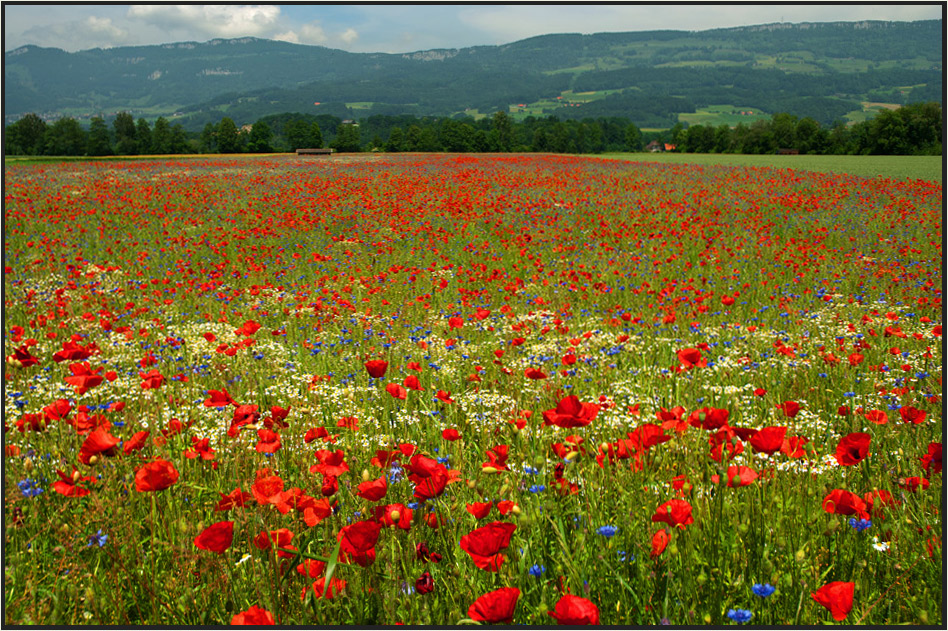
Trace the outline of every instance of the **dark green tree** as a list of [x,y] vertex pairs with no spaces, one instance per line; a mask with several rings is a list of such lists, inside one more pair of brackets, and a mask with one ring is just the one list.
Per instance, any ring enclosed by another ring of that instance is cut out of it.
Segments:
[[314,148],[322,148],[324,143],[322,133],[318,122],[314,121],[310,128],[309,147]]
[[635,152],[637,151],[641,151],[643,147],[643,140],[641,131],[635,124],[631,123],[625,127],[625,145],[627,150]]
[[113,121],[113,126],[116,141],[115,150],[118,155],[136,155],[138,152],[138,144],[136,138],[136,129],[135,122],[131,114],[127,112],[120,112]]
[[47,123],[37,115],[33,113],[29,113],[7,127],[4,136],[5,153],[12,155],[42,155],[45,151],[45,140],[48,127]]
[[152,132],[149,123],[143,118],[139,118],[136,124],[136,142],[139,155],[140,154],[148,154],[153,153],[152,142]]
[[391,130],[388,141],[385,143],[384,148],[386,152],[399,152],[403,150],[404,138],[404,134],[401,128],[396,126]]
[[[290,151],[295,151],[301,148],[312,148],[312,129],[305,119],[298,118],[290,121],[285,124],[283,128],[283,134],[287,142]],[[322,143],[320,137],[320,147]]]
[[87,135],[77,121],[71,118],[63,118],[58,120],[47,129],[46,136],[46,154],[57,156],[80,156],[85,154],[87,143]]
[[217,147],[219,153],[235,153],[239,151],[239,146],[240,142],[238,129],[234,121],[228,117],[224,117],[217,126]]
[[93,156],[104,156],[112,154],[109,130],[103,118],[96,116],[91,119],[87,142],[86,155]]
[[491,120],[491,137],[492,143],[496,150],[502,152],[510,152],[512,148],[514,135],[513,126],[513,121],[507,112],[500,110],[495,112]]
[[205,153],[212,153],[217,151],[217,126],[209,122],[204,127],[200,135],[199,148],[200,152]]
[[181,124],[177,123],[171,127],[171,144],[170,153],[177,154],[193,153],[198,148],[197,143],[191,144],[188,139],[187,134]]
[[160,155],[173,153],[171,147],[171,129],[167,120],[163,117],[159,117],[155,122],[152,134],[152,151],[156,154]]
[[360,131],[358,125],[353,123],[341,124],[337,131],[337,136],[330,145],[335,150],[341,152],[360,152],[361,148]]
[[257,121],[252,127],[249,135],[248,144],[248,151],[255,153],[267,153],[273,151],[271,143],[273,135],[271,128],[265,121]]

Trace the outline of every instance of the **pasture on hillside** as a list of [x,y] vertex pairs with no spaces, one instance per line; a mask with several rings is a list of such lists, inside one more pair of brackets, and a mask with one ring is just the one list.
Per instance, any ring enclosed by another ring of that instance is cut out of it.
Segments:
[[4,623],[51,625],[453,625],[461,623],[655,625],[943,625],[943,265],[942,184],[934,179],[873,177],[759,166],[669,163],[543,155],[378,155],[216,157],[6,164],[4,219]]

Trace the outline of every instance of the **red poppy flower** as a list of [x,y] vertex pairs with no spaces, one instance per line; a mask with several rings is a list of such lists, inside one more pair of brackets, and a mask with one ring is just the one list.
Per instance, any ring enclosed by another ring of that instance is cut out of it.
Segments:
[[446,403],[451,404],[455,402],[455,400],[451,398],[449,391],[437,390],[436,397],[440,400]]
[[314,559],[304,559],[302,563],[298,564],[296,569],[297,573],[309,578],[316,578],[322,575],[326,568],[326,562]]
[[124,455],[128,455],[134,451],[142,449],[147,439],[150,434],[150,430],[144,430],[135,433],[129,440],[124,442],[122,447]]
[[804,446],[809,442],[809,438],[798,436],[793,436],[786,439],[781,447],[781,451],[791,458],[798,458],[803,457],[806,453]]
[[434,588],[434,583],[432,578],[430,572],[426,571],[415,581],[415,590],[422,595],[430,593]]
[[576,596],[570,594],[566,594],[560,598],[553,611],[547,612],[550,616],[557,620],[560,625],[598,625],[599,619],[599,612],[597,607],[590,601],[584,598]]
[[403,382],[405,388],[417,391],[424,391],[424,388],[420,384],[418,377],[414,375],[408,375]]
[[234,615],[231,621],[231,625],[248,625],[252,626],[275,625],[275,620],[270,612],[255,605],[245,611]]
[[365,362],[364,366],[369,375],[373,378],[379,379],[384,375],[388,366],[388,362],[381,360],[372,360]]
[[508,456],[509,445],[499,445],[485,452],[489,462],[482,464],[482,467],[492,467],[498,470],[507,470],[507,465],[506,463]]
[[14,351],[11,355],[7,356],[6,360],[9,365],[21,368],[36,365],[39,363],[39,359],[32,355],[28,347],[24,345],[17,348]]
[[67,476],[62,470],[56,470],[61,480],[58,480],[51,485],[54,491],[68,497],[81,497],[87,495],[91,492],[85,485],[81,486],[78,483],[94,484],[96,480],[94,476],[80,476],[78,471],[74,465],[72,468],[72,474]]
[[248,501],[252,501],[255,497],[249,493],[243,492],[239,487],[230,493],[226,494],[219,492],[221,499],[215,507],[215,512],[224,512],[235,507],[242,507],[246,505]]
[[650,554],[651,558],[656,558],[660,556],[667,546],[670,540],[668,532],[664,529],[657,532],[653,535]]
[[93,388],[99,385],[103,382],[103,377],[99,374],[102,369],[101,367],[93,371],[88,362],[76,363],[69,366],[71,374],[63,379],[75,388],[76,393],[80,395]]
[[234,521],[223,521],[214,524],[208,527],[194,539],[194,545],[201,549],[221,554],[231,546],[233,539]]
[[921,465],[925,469],[928,476],[942,472],[942,443],[938,442],[933,442],[928,445],[928,451],[924,455],[920,457]]
[[786,433],[788,428],[785,426],[773,426],[763,428],[750,437],[749,441],[756,452],[770,454],[780,451],[783,445]]
[[871,441],[871,437],[868,433],[856,432],[847,435],[841,438],[838,444],[835,455],[838,462],[841,466],[851,466],[859,463],[869,455],[869,446]]
[[865,418],[871,422],[880,425],[888,423],[888,417],[885,411],[879,410],[871,410],[865,413]]
[[576,395],[571,395],[562,399],[553,410],[543,411],[544,425],[555,425],[562,428],[579,427],[589,425],[597,416],[600,406],[590,403],[581,403]]
[[694,522],[691,505],[687,501],[680,499],[672,499],[659,506],[651,518],[651,522],[664,522],[670,525],[683,529],[688,525]]
[[274,531],[262,531],[254,538],[253,542],[256,547],[261,550],[267,550],[273,547],[278,548],[277,555],[282,558],[292,558],[296,555],[288,551],[297,549],[291,545],[294,533],[284,527]]
[[489,513],[493,506],[493,502],[476,502],[466,504],[466,510],[478,520],[485,518]]
[[695,348],[687,348],[677,351],[677,356],[681,364],[686,370],[694,367],[703,367],[707,366],[707,360],[703,358],[699,349]]
[[411,525],[413,514],[413,510],[400,503],[395,503],[382,506],[375,506],[373,509],[373,518],[383,526],[387,528],[397,527],[403,530],[409,530]]
[[364,482],[358,485],[356,495],[373,502],[384,498],[387,492],[387,480],[385,475],[377,479]]
[[888,506],[896,506],[902,503],[899,500],[895,499],[889,491],[882,489],[878,489],[866,493],[863,497],[869,514],[872,519],[880,518],[884,518],[882,508]]
[[449,428],[442,431],[442,438],[449,441],[455,441],[461,438],[460,434],[455,428]]
[[257,479],[251,487],[251,491],[255,499],[261,504],[268,504],[282,492],[284,488],[284,482],[280,476],[276,475],[265,475]]
[[335,476],[337,477],[350,470],[344,459],[345,457],[343,450],[316,450],[315,455],[319,463],[310,467],[310,472]]
[[381,523],[373,520],[366,520],[353,523],[342,528],[336,538],[341,542],[340,549],[340,560],[347,562],[350,557],[361,566],[365,567],[373,562],[375,558],[375,547],[382,527]]
[[758,474],[751,468],[744,466],[732,466],[727,467],[727,487],[741,487],[749,485],[758,478]]
[[237,404],[229,394],[225,388],[219,391],[213,390],[208,391],[209,398],[202,403],[206,407],[224,407],[230,405],[237,406]]
[[168,488],[175,484],[179,477],[179,473],[171,463],[160,458],[150,462],[138,469],[135,476],[136,488],[139,492],[157,492]]
[[916,476],[912,476],[899,480],[899,486],[914,493],[920,488],[924,490],[930,487],[930,480]]
[[839,489],[835,489],[828,494],[823,500],[822,505],[825,512],[833,514],[848,515],[858,515],[860,518],[867,519],[868,515],[865,502],[855,494],[845,490]]
[[235,330],[235,335],[242,336],[249,336],[254,334],[261,328],[260,324],[252,320],[248,320],[238,329]]
[[926,419],[926,412],[908,405],[900,407],[899,412],[903,422],[915,424],[921,424]]
[[469,554],[477,567],[490,572],[498,572],[506,557],[500,552],[508,547],[512,534],[516,528],[515,524],[496,521],[490,523],[462,536],[459,544],[462,550]]
[[314,592],[314,597],[318,599],[324,597],[328,600],[333,598],[344,590],[347,584],[345,580],[339,579],[334,576],[330,580],[328,588],[326,586],[326,578],[323,576],[314,582],[310,588],[304,588],[302,594],[301,599],[305,599],[307,590],[310,589]]
[[662,427],[652,423],[645,423],[636,428],[633,432],[627,433],[632,449],[637,452],[647,451],[653,446],[670,441],[672,437],[664,434]]
[[799,404],[793,401],[787,401],[777,408],[781,409],[785,416],[789,418],[794,418],[800,410]]
[[464,322],[462,318],[458,317],[452,317],[448,319],[449,328],[454,329],[458,329],[463,327]]
[[336,493],[339,489],[338,478],[332,475],[324,475],[320,491],[324,497],[330,497]]
[[511,624],[517,602],[520,595],[520,589],[513,587],[505,587],[483,594],[468,608],[468,617],[476,621],[497,624]]
[[209,438],[199,439],[193,435],[191,438],[192,443],[192,447],[184,452],[185,457],[189,459],[200,457],[205,460],[213,460],[215,451],[212,447],[211,449]]
[[841,621],[845,619],[853,606],[854,582],[832,582],[811,593],[811,597],[818,603],[830,611],[835,621]]
[[44,417],[49,421],[59,420],[65,418],[71,410],[71,405],[69,401],[64,399],[58,399],[48,406],[44,407],[42,410]]
[[279,435],[270,429],[262,428],[257,431],[259,441],[255,447],[256,451],[260,453],[276,453],[281,447],[281,441]]
[[163,375],[157,369],[153,369],[145,373],[139,373],[140,378],[143,380],[141,386],[142,389],[158,389],[163,385],[164,379]]
[[547,378],[549,376],[547,374],[538,369],[533,367],[530,367],[525,370],[525,376],[532,380],[542,380]]
[[400,385],[396,383],[390,383],[386,385],[386,390],[394,399],[404,400],[407,396],[407,392],[405,388]]
[[94,464],[99,454],[106,456],[111,456],[115,454],[116,448],[120,441],[120,439],[108,433],[108,431],[100,428],[90,433],[83,442],[78,455],[78,460],[84,464],[89,465]]

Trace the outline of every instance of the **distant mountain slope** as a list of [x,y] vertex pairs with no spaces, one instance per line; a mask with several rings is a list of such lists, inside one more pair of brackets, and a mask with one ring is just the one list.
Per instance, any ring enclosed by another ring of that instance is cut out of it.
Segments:
[[358,53],[251,38],[67,52],[28,45],[5,53],[4,112],[8,122],[32,111],[49,118],[65,115],[81,118],[125,110],[147,118],[184,114],[178,118],[192,129],[226,114],[241,124],[281,111],[315,111],[313,103],[358,104],[360,113],[449,115],[467,110],[487,111],[552,98],[567,92],[600,92],[595,107],[547,110],[562,117],[628,115],[630,107],[647,106],[664,98],[665,107],[693,108],[713,103],[735,103],[775,112],[786,103],[814,111],[798,113],[825,119],[835,117],[861,99],[942,100],[942,21],[911,22],[845,22],[806,24],[775,24],[695,32],[675,31],[545,35],[503,45],[426,51],[404,54]]

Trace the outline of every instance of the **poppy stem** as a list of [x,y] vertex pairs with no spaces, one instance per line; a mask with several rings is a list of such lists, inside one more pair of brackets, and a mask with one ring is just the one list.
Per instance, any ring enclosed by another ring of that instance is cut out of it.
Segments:
[[[156,508],[156,493],[150,493],[151,505],[151,534],[150,541],[151,547],[152,569],[152,616],[154,617],[157,612],[157,592],[156,588],[157,574],[157,555],[155,538],[157,513]],[[153,621],[157,624],[157,620]]]

